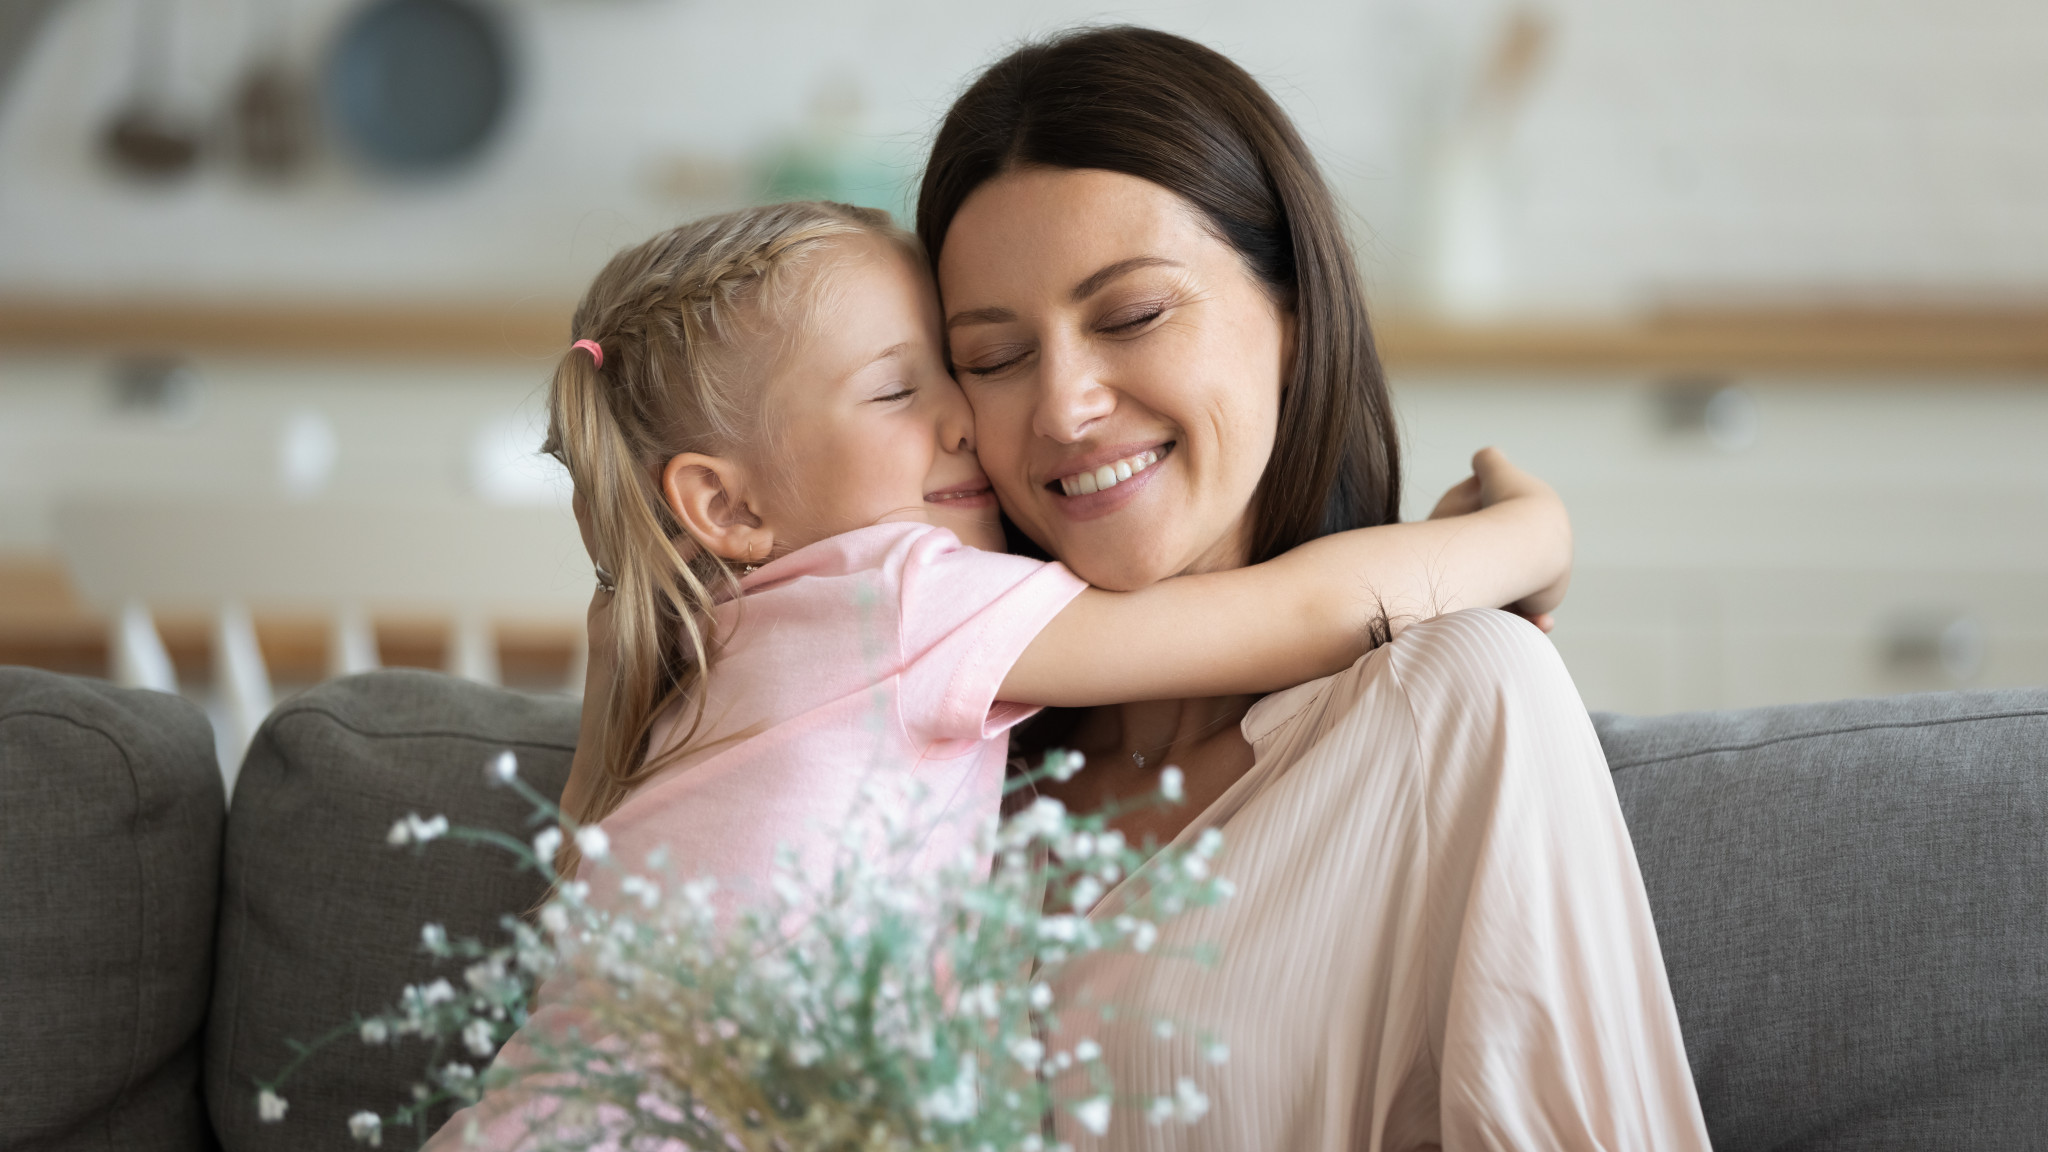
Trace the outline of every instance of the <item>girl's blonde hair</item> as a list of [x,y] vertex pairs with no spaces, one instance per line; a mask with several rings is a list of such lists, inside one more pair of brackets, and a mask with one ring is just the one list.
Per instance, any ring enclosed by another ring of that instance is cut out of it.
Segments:
[[[815,282],[801,272],[844,236],[873,235],[916,255],[916,242],[881,211],[828,202],[789,202],[731,212],[677,227],[616,255],[597,277],[573,316],[572,339],[597,341],[603,352],[602,365],[584,349],[571,348],[555,369],[549,396],[550,422],[544,449],[565,464],[587,513],[596,561],[613,576],[610,696],[597,734],[602,775],[566,816],[590,824],[611,813],[638,784],[681,753],[702,723],[703,685],[719,641],[711,630],[711,608],[722,596],[737,594],[735,570],[688,535],[665,501],[660,479],[667,460],[687,451],[722,456],[757,444],[763,431],[759,386],[797,328]],[[647,745],[656,717],[677,700],[695,711],[682,737],[651,759]],[[573,875],[574,856],[565,856],[561,876]]]

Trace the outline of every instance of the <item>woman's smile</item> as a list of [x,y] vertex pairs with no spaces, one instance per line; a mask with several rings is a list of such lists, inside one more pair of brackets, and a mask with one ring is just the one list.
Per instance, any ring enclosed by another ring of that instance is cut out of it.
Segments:
[[1049,495],[1048,502],[1055,511],[1069,520],[1081,521],[1097,519],[1129,506],[1162,475],[1178,441],[1164,440],[1138,446],[1127,444],[1099,449],[1054,465],[1054,478],[1039,486]]

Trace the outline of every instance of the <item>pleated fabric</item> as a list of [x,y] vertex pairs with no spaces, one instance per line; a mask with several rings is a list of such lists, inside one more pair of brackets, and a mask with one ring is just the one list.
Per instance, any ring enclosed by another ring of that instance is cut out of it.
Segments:
[[[1107,1134],[1094,1138],[1068,1113],[1056,1121],[1060,1136],[1083,1149],[1266,1150],[1703,1149],[1709,1146],[1643,885],[1602,752],[1576,689],[1551,644],[1529,623],[1504,612],[1470,610],[1416,625],[1342,673],[1264,698],[1243,721],[1256,766],[1184,831],[1183,842],[1214,826],[1226,836],[1218,870],[1237,885],[1233,899],[1168,921],[1151,955],[1093,957],[1068,969],[1055,989],[1064,1007],[1052,1048],[1097,1039],[1120,1093],[1169,1094],[1185,1076],[1209,1099],[1209,1114],[1197,1123],[1158,1122],[1128,1096],[1117,1102]],[[1122,910],[1114,892],[1092,914],[1109,918]],[[1228,1045],[1228,1062],[1212,1063],[1212,1040]],[[1100,1019],[1101,1004],[1118,1006],[1115,1020]]]

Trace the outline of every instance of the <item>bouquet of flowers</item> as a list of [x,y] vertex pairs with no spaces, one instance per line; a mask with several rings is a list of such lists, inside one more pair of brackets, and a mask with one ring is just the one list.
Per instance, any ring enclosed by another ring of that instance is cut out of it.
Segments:
[[[497,947],[424,926],[423,948],[464,965],[459,985],[445,978],[405,988],[393,1010],[353,1021],[309,1046],[257,1094],[263,1119],[282,1119],[284,1082],[312,1051],[352,1034],[373,1045],[412,1036],[430,1043],[430,1065],[409,1100],[386,1113],[360,1111],[348,1121],[356,1139],[376,1147],[392,1129],[424,1130],[430,1108],[504,1090],[521,1099],[522,1149],[672,1148],[791,1152],[1045,1152],[1054,1108],[1100,1135],[1117,1107],[1139,1107],[1153,1123],[1199,1121],[1209,1104],[1192,1079],[1140,1088],[1111,1084],[1099,1044],[1073,1021],[1116,1018],[1117,1004],[1058,1004],[1053,989],[1062,968],[1089,953],[1157,953],[1161,921],[1231,894],[1229,882],[1211,871],[1223,838],[1211,829],[1184,848],[1135,847],[1109,825],[1116,808],[1078,817],[1047,796],[980,830],[979,854],[938,870],[908,868],[924,830],[881,822],[884,851],[854,831],[838,846],[828,879],[811,881],[790,852],[779,855],[767,898],[722,915],[711,879],[673,877],[661,851],[640,862],[617,859],[601,827],[576,825],[521,779],[510,751],[487,766],[491,782],[518,790],[533,806],[540,831],[529,841],[410,814],[391,828],[390,842],[417,850],[440,839],[497,845],[555,883],[536,916],[503,919],[510,941]],[[591,882],[557,878],[552,865],[565,835],[573,838],[606,898],[594,898]],[[1078,753],[1056,752],[1009,787],[1068,777],[1082,765]],[[1168,767],[1151,802],[1180,800],[1180,772]],[[478,1069],[517,1031],[519,1056]],[[1085,913],[1116,888],[1115,915],[1091,920]],[[1228,1049],[1213,1036],[1197,1036],[1209,1060],[1224,1061]],[[534,1014],[534,991],[546,981],[554,1006]],[[1171,1037],[1177,1023],[1158,1020],[1153,1034]]]

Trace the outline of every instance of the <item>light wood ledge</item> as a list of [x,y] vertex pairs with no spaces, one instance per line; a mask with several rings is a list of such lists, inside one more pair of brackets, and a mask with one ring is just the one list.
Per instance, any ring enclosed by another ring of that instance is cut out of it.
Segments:
[[[1383,358],[1393,372],[1500,371],[1552,374],[1778,373],[1796,375],[1931,373],[2048,379],[2048,305],[2037,307],[1950,307],[1697,309],[1662,313],[1639,320],[1514,322],[1465,326],[1402,316],[1386,317],[1375,325]],[[270,303],[146,300],[39,300],[0,297],[0,350],[306,356],[382,359],[546,360],[568,344],[570,304],[549,301],[440,303]]]

